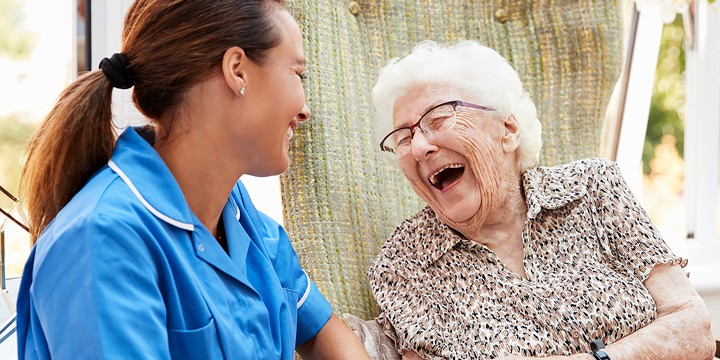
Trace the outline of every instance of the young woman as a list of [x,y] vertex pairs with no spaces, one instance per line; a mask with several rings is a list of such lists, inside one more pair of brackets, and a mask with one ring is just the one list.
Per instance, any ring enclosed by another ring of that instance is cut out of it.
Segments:
[[[22,180],[30,211],[32,235],[37,241],[24,271],[18,302],[18,342],[20,358],[232,358],[293,359],[295,348],[302,356],[338,359],[349,353],[355,358],[367,356],[351,331],[332,313],[331,307],[302,269],[283,228],[255,209],[239,179],[244,174],[263,176],[282,173],[288,166],[287,150],[295,128],[310,118],[301,81],[305,63],[301,31],[280,0],[137,0],[126,15],[121,52],[101,61],[100,69],[84,75],[66,89],[31,140]],[[133,88],[133,102],[152,124],[143,128],[128,128],[117,139],[112,122],[111,97],[113,88]]]

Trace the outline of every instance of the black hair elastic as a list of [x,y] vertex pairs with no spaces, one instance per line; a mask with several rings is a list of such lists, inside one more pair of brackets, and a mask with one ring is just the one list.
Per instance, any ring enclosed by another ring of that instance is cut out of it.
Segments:
[[134,74],[130,67],[129,59],[123,53],[115,53],[109,58],[105,58],[101,60],[99,67],[110,81],[111,85],[115,88],[124,89],[128,89],[134,85]]

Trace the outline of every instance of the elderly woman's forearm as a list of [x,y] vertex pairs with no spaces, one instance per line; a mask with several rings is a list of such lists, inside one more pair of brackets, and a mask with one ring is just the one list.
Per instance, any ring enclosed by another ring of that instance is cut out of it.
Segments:
[[607,346],[607,352],[613,360],[645,358],[680,359],[712,359],[714,355],[715,344],[710,328],[710,318],[704,302],[691,286],[684,273],[678,266],[672,266],[668,264],[656,265],[644,283],[652,295],[658,307],[658,315],[655,321],[632,334],[614,343]]
[[710,322],[703,306],[692,302],[686,309],[660,317],[654,322],[621,340],[606,347],[607,352],[613,360],[646,358],[657,359],[713,359],[715,345],[710,329]]

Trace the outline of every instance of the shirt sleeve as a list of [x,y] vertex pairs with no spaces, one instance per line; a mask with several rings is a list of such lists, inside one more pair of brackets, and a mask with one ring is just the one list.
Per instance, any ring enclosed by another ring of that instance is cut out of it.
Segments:
[[382,312],[380,316],[376,319],[384,334],[393,341],[396,354],[404,354],[406,350],[411,350],[416,352],[425,359],[444,359],[436,353],[438,349],[446,345],[431,340],[432,335],[436,328],[440,326],[433,315],[436,311],[431,311],[430,307],[438,308],[444,306],[430,298],[427,291],[421,288],[422,284],[414,280],[408,279],[399,270],[414,269],[406,262],[393,255],[397,247],[407,246],[400,241],[408,225],[404,222],[391,236],[391,241],[385,244],[367,272],[371,290]]
[[265,214],[258,212],[266,229],[265,240],[265,245],[274,267],[283,287],[298,293],[297,310],[297,336],[296,345],[302,344],[316,336],[332,315],[332,308],[315,284],[309,277],[300,265],[298,257],[284,229],[277,223]]
[[239,200],[242,204],[245,211],[244,216],[249,216],[251,221],[262,240],[262,246],[273,266],[283,288],[297,294],[297,322],[296,345],[302,344],[316,336],[332,315],[332,308],[328,302],[314,283],[305,272],[300,265],[298,257],[283,227],[268,216],[255,208],[249,195],[241,180],[236,185],[240,196]]
[[602,249],[616,267],[643,281],[647,278],[655,265],[663,263],[668,263],[685,265],[686,261],[675,255],[662,238],[644,210],[631,192],[622,176],[617,164],[610,162],[600,162],[596,170],[595,185],[591,190],[594,196],[597,215],[595,220],[598,224],[598,233]]
[[143,241],[122,241],[129,238],[141,238],[132,229],[101,215],[93,215],[70,228],[56,238],[40,239],[47,242],[37,247],[33,271],[34,276],[30,291],[31,319],[40,323],[32,328],[36,344],[42,344],[51,357],[61,359],[95,359],[101,354],[105,358],[142,358],[165,359],[170,358],[167,333],[165,308],[158,284],[158,273],[153,263],[151,252]]
[[363,344],[366,350],[372,359],[381,360],[400,360],[402,355],[396,349],[397,337],[393,327],[385,318],[383,314],[372,320],[364,320],[351,314],[344,314],[343,319]]

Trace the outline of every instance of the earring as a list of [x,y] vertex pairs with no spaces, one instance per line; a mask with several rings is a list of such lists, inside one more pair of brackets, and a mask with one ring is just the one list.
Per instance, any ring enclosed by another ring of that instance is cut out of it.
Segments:
[[247,88],[243,87],[239,90],[239,95],[244,95],[246,93],[246,89]]

